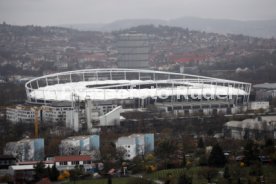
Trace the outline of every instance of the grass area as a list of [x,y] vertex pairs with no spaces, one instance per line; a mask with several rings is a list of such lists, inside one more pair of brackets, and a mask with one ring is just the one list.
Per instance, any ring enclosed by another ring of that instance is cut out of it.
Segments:
[[[108,183],[108,179],[92,179],[88,180],[81,180],[77,181],[74,183],[73,181],[65,183],[66,184],[106,184]],[[113,178],[112,180],[112,184],[127,184],[127,182],[128,182],[130,178]]]
[[192,178],[193,184],[195,183],[195,184],[199,183],[197,184],[205,183],[206,181],[204,178],[198,177],[198,173],[204,168],[200,167],[193,167],[189,169],[184,168],[174,169],[162,170],[152,173],[146,176],[150,178],[150,179],[157,180],[155,179],[165,181],[168,175],[170,174],[173,181],[176,182],[177,178],[184,174],[185,174],[189,177]]
[[[224,169],[225,168],[211,168],[211,169],[207,167],[193,167],[189,169],[184,168],[176,169],[161,170],[147,175],[148,178],[161,180],[165,181],[169,173],[172,177],[172,181],[176,181],[178,177],[184,174],[189,177],[192,178],[193,184],[198,184],[207,183],[207,172],[213,172],[217,173],[220,172],[221,174],[216,174],[216,175],[212,177],[212,181],[219,184],[223,184],[228,182],[225,178],[224,180],[222,173],[223,173]],[[241,181],[245,183],[249,183],[249,180],[254,183],[258,180],[258,177],[251,174],[249,173],[253,171],[251,167],[238,168],[233,166],[230,166],[230,167],[231,177],[234,184],[238,181],[237,177],[235,173],[239,172],[240,173]],[[264,176],[266,183],[272,183],[276,181],[276,168],[275,166],[267,165],[263,165],[262,168],[262,172]]]
[[[263,176],[264,176],[266,183],[275,183],[276,179],[276,167],[271,165],[263,165],[261,170]],[[244,180],[248,180],[248,177],[252,171],[252,168],[250,167],[245,167],[240,170],[242,176],[241,176]],[[252,176],[252,175],[250,176],[252,180],[257,180],[258,177],[256,176]]]
[[186,175],[187,173],[187,176],[191,177],[193,182],[193,184],[198,184],[207,183],[206,177],[205,179],[202,175],[204,173],[205,173],[207,168],[205,167],[192,167],[188,169]]
[[266,166],[262,168],[264,169],[263,170],[265,178],[267,183],[275,183],[276,179],[276,167],[274,166]]
[[[166,180],[166,179],[169,173],[174,184],[175,183],[176,183],[178,177],[184,174],[189,177],[192,178],[193,184],[200,184],[207,183],[207,172],[210,172],[210,168],[206,167],[192,167],[188,169],[186,168],[185,168],[162,170],[154,172],[155,173],[147,174],[145,177],[152,180]],[[231,172],[236,172],[239,170],[241,178],[242,183],[247,183],[250,179],[252,183],[256,183],[257,179],[258,178],[249,174],[250,173],[252,168],[250,167],[238,168],[233,165],[232,164],[229,168],[232,176],[232,183],[235,184],[237,183],[237,177]],[[276,181],[276,166],[265,165],[263,166],[262,167],[262,171],[266,181],[266,183],[272,183]],[[73,182],[68,182],[65,184],[107,184],[107,179],[91,179],[89,180],[85,180]],[[223,184],[228,182],[229,181],[225,180],[221,174],[217,174],[213,177],[212,178],[212,182],[219,184]],[[126,184],[133,178],[113,178],[112,180],[112,184]],[[224,171],[224,168],[211,168],[212,171],[217,173]]]
[[178,168],[180,169],[173,169],[163,170],[157,171],[146,176],[154,180],[165,180],[167,177],[169,173],[172,177],[178,177],[185,173],[186,173],[187,169],[183,168]]

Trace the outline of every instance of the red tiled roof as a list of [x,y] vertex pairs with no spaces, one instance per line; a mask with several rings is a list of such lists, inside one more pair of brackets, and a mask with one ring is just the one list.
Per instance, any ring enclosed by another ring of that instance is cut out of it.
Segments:
[[192,58],[178,58],[180,59],[176,59],[175,62],[182,63],[194,61],[193,60]]
[[55,156],[54,158],[55,162],[59,162],[70,161],[88,161],[92,160],[90,156],[88,155],[73,155],[69,156]]
[[[23,161],[21,162],[16,163],[19,165],[34,165],[38,163],[39,162],[41,161]],[[44,164],[53,164],[54,162],[50,160],[46,160],[48,161],[43,161]]]
[[197,61],[204,61],[211,57],[211,55],[210,54],[206,54],[202,53],[203,54],[187,53],[175,53],[170,56],[171,60],[175,62],[182,63]]
[[175,62],[183,63],[187,62],[200,61],[204,61],[208,58],[206,57],[189,57],[191,58],[188,57],[186,58],[181,58],[175,59]]

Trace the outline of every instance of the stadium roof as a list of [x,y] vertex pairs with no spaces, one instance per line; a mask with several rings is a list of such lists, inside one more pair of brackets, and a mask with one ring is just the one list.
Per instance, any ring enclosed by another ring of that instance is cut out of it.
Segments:
[[36,99],[52,101],[69,101],[90,99],[95,100],[131,99],[139,98],[158,97],[164,98],[170,96],[189,96],[194,95],[201,96],[220,95],[224,96],[235,95],[249,95],[251,84],[247,83],[208,77],[201,76],[167,72],[135,69],[91,69],[89,70],[81,70],[58,73],[39,77],[28,82],[25,85],[27,93],[28,99]]

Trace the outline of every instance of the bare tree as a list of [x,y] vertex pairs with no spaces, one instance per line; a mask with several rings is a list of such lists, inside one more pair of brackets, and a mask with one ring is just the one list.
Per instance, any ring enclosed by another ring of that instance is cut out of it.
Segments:
[[125,159],[127,152],[127,150],[126,149],[122,147],[118,147],[117,149],[116,147],[116,159],[121,160],[119,161],[123,161]]

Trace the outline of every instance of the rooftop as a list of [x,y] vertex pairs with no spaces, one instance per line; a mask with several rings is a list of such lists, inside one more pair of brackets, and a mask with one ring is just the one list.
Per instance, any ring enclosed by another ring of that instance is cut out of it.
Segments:
[[270,128],[268,129],[274,128],[275,125],[276,127],[276,116],[262,116],[255,119],[246,119],[242,121],[230,121],[225,124],[225,126],[230,127],[238,128],[242,128],[255,129],[262,130],[266,128]]
[[45,140],[42,138],[25,138],[18,141],[14,141],[10,142],[7,143],[27,143],[38,140]]
[[254,88],[261,89],[276,89],[276,83],[262,83],[264,84],[259,84],[253,85]]
[[63,141],[72,140],[81,140],[89,138],[94,135],[84,135],[82,136],[75,136],[69,137],[65,139],[63,139]]
[[0,155],[0,159],[16,159],[14,156],[10,155]]
[[71,107],[72,105],[72,103],[67,101],[60,101],[58,102],[52,102],[50,105],[50,106],[55,107]]
[[98,100],[129,99],[134,99],[138,98],[142,99],[152,97],[158,97],[184,95],[220,95],[224,96],[235,95],[249,95],[251,84],[235,81],[207,77],[194,75],[157,71],[133,69],[107,68],[105,69],[93,69],[79,70],[57,73],[36,78],[30,81],[25,84],[28,100],[35,100],[35,103],[40,103],[40,101],[74,101],[78,100],[82,101],[87,99]]
[[[35,165],[39,162],[41,161],[21,161],[23,162],[19,162],[16,164],[21,165]],[[51,160],[47,160],[42,162],[45,164],[53,164],[55,163]]]
[[125,136],[118,138],[117,143],[120,144],[135,144],[136,142],[136,138],[142,137],[142,139],[145,135],[149,135],[147,134],[132,134],[128,136]]
[[[142,89],[120,89],[120,85],[112,86],[115,88],[111,89],[101,87],[91,88],[89,86],[97,84],[107,85],[108,84],[114,84],[114,81],[83,81],[81,82],[75,82],[42,87],[31,92],[30,95],[33,98],[52,100],[70,101],[76,98],[74,95],[78,97],[79,100],[84,100],[88,98],[95,100],[127,99],[140,98],[154,97],[158,96],[160,97],[166,95],[168,96],[173,95],[181,95],[185,96],[192,95],[204,95],[208,96],[213,95],[246,95],[247,93],[245,90],[236,88],[231,86],[217,86],[214,84],[203,84],[186,82],[182,82],[183,86],[156,88],[152,88],[150,87]],[[117,84],[119,83],[123,85],[135,86],[139,86],[142,82],[145,83],[144,81],[134,80],[119,80],[115,82]],[[155,86],[155,84],[151,81],[145,81],[150,85]],[[172,81],[168,80],[167,83],[172,85]]]
[[54,159],[55,162],[59,162],[70,161],[90,161],[93,159],[88,155],[71,155],[69,156],[55,156]]

